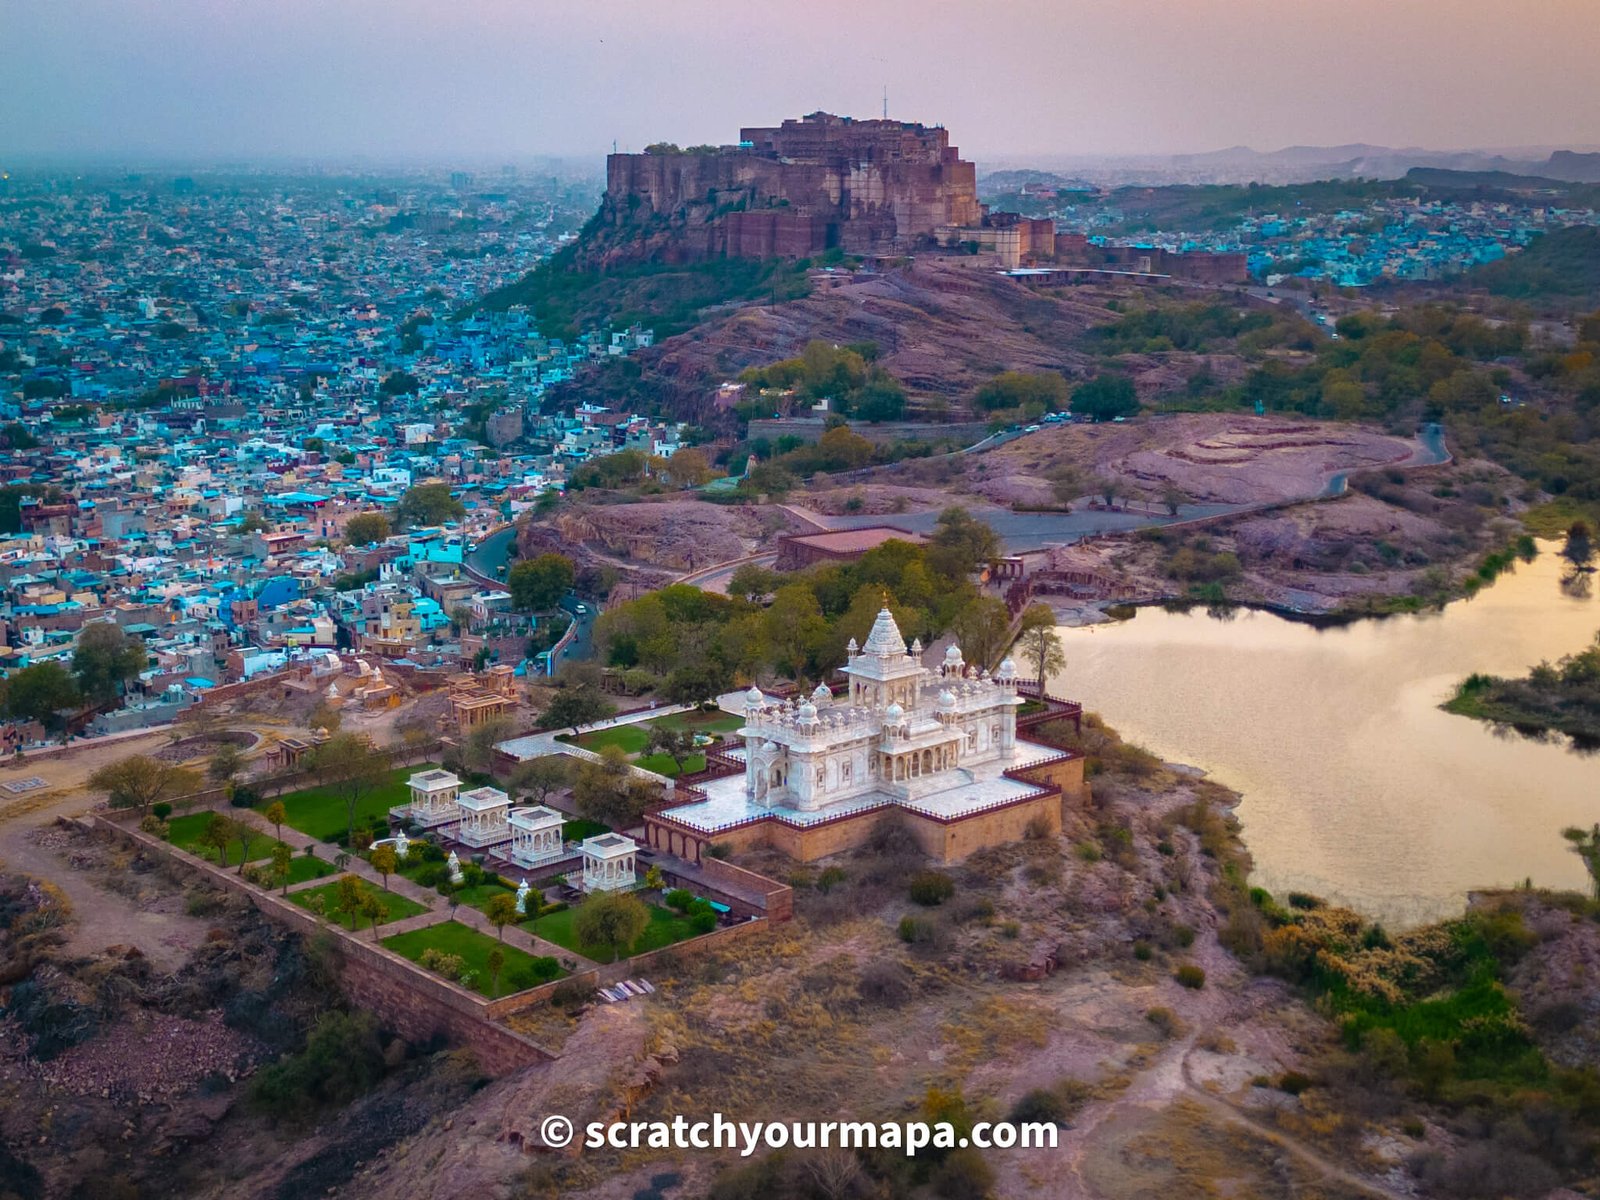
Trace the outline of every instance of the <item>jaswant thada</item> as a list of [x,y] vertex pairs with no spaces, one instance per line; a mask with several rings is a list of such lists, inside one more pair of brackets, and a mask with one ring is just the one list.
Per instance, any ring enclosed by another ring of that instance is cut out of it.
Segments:
[[920,641],[908,646],[887,606],[880,611],[863,647],[851,639],[842,671],[849,689],[838,697],[822,684],[806,699],[778,700],[755,689],[721,698],[723,707],[743,715],[743,746],[725,754],[721,772],[678,790],[676,803],[646,816],[647,841],[657,849],[698,862],[715,844],[738,850],[766,843],[800,861],[810,861],[861,843],[887,810],[898,809],[903,823],[929,855],[942,861],[955,861],[983,847],[1016,840],[1031,828],[1059,832],[1063,804],[1087,800],[1082,755],[1018,737],[1018,708],[1028,703],[1040,709],[1033,719],[1078,718],[1078,705],[1020,697],[1013,662],[1006,658],[993,675],[964,662],[959,646],[951,645],[936,668],[925,667]]

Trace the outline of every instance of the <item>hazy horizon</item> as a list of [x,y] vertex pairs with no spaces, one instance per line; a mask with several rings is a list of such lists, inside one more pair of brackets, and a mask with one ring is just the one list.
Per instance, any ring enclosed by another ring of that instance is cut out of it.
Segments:
[[1486,0],[1459,0],[1448,13],[1416,0],[1350,0],[1344,6],[1292,9],[1264,0],[1202,0],[1182,8],[1152,0],[1016,1],[996,10],[943,0],[822,0],[786,16],[765,5],[736,10],[709,0],[681,0],[635,9],[558,0],[460,0],[450,7],[410,0],[346,0],[334,7],[307,0],[56,0],[48,5],[0,0],[10,62],[0,81],[0,161],[362,162],[391,163],[588,159],[657,141],[730,143],[741,127],[822,109],[859,117],[878,116],[886,86],[891,117],[946,125],[965,156],[982,162],[1209,153],[1242,145],[1265,153],[1285,147],[1360,144],[1439,150],[1584,148],[1597,137],[1586,116],[1600,110],[1600,21],[1582,0],[1553,0],[1529,12]]

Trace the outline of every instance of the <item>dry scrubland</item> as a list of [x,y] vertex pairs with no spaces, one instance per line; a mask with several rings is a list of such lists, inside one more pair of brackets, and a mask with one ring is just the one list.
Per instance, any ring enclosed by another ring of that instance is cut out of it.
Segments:
[[[268,927],[247,905],[188,883],[168,860],[133,853],[67,825],[40,830],[30,842],[77,899],[8,875],[0,886],[0,962],[18,1019],[0,1024],[0,1134],[57,1195],[86,1174],[115,1183],[117,1196],[298,1197],[419,1198],[664,1197],[967,1195],[984,1179],[992,1195],[1339,1197],[1416,1194],[1414,1176],[1430,1181],[1429,1195],[1466,1195],[1459,1180],[1484,1176],[1483,1154],[1529,1172],[1518,1135],[1445,1115],[1344,1048],[1336,1027],[1292,984],[1250,973],[1228,946],[1259,957],[1270,902],[1248,896],[1227,791],[1123,744],[1090,717],[1081,740],[1092,770],[1094,806],[1070,813],[1064,831],[985,852],[946,872],[951,894],[934,906],[912,901],[907,884],[926,868],[901,830],[886,824],[864,850],[803,870],[772,857],[752,865],[790,877],[799,889],[796,920],[713,956],[654,964],[655,999],[570,1012],[543,1006],[513,1021],[562,1057],[491,1083],[463,1055],[362,1034],[331,1077],[360,1085],[275,1119],[247,1097],[268,1062],[294,1050],[337,1001],[327,949]],[[1000,1151],[940,1168],[931,1181],[847,1158],[796,1155],[776,1163],[659,1151],[531,1154],[543,1115],[560,1111],[576,1121],[730,1113],[742,1119],[903,1119],[920,1115],[932,1094],[990,1121],[1027,1106],[1065,1123],[1057,1152]],[[1600,1034],[1592,981],[1600,967],[1600,927],[1583,909],[1528,893],[1483,902],[1511,906],[1519,955],[1505,979],[1553,1064],[1591,1062]],[[170,966],[128,946],[89,946],[76,933],[84,907],[156,913]]]

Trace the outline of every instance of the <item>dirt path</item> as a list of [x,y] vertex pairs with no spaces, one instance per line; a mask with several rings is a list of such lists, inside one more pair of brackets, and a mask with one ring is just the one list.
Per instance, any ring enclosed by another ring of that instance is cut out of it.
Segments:
[[1120,1094],[1088,1104],[1061,1135],[1059,1174],[1066,1186],[1061,1194],[1084,1198],[1100,1195],[1086,1176],[1085,1167],[1091,1151],[1107,1141],[1116,1141],[1115,1129],[1141,1125],[1162,1111],[1184,1101],[1195,1101],[1209,1114],[1241,1128],[1275,1146],[1326,1181],[1337,1183],[1358,1193],[1391,1200],[1412,1200],[1408,1193],[1390,1188],[1349,1170],[1293,1136],[1260,1121],[1194,1082],[1189,1061],[1203,1032],[1222,1029],[1235,1022],[1247,1021],[1250,1017],[1239,1009],[1238,967],[1212,936],[1195,946],[1194,958],[1205,966],[1210,983],[1183,1014],[1192,1031],[1164,1046]]
[[60,887],[73,905],[75,924],[67,949],[76,953],[93,954],[111,945],[137,945],[158,971],[177,970],[206,935],[209,923],[187,915],[176,896],[143,905],[104,886],[87,873],[73,868],[51,843],[58,841],[49,828],[58,817],[86,813],[96,801],[86,788],[87,777],[103,765],[135,753],[147,753],[168,743],[166,735],[158,733],[147,738],[122,740],[103,746],[85,745],[62,757],[32,761],[9,761],[0,766],[0,782],[36,777],[46,780],[46,787],[16,796],[0,791],[0,866],[48,881]]

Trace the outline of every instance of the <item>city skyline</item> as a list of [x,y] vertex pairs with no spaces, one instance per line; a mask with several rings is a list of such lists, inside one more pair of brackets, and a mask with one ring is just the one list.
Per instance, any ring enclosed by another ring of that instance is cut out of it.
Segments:
[[1475,0],[1456,5],[1447,25],[1433,5],[1358,0],[1336,9],[1287,10],[1255,0],[1216,0],[1179,11],[1150,0],[1056,5],[1020,0],[998,12],[934,0],[914,6],[894,0],[852,5],[830,0],[807,8],[808,25],[693,0],[647,9],[597,9],[566,1],[471,0],[444,10],[407,0],[384,5],[358,0],[330,9],[299,0],[271,5],[245,0],[222,9],[193,0],[69,0],[47,7],[0,0],[14,61],[0,85],[0,160],[483,160],[590,156],[658,141],[728,143],[741,124],[823,109],[861,117],[878,116],[886,88],[891,116],[947,125],[966,156],[982,161],[1045,156],[1152,155],[1358,143],[1440,149],[1580,147],[1595,140],[1583,117],[1600,105],[1600,79],[1585,67],[1600,48],[1600,23],[1574,3],[1546,4],[1531,12]]

